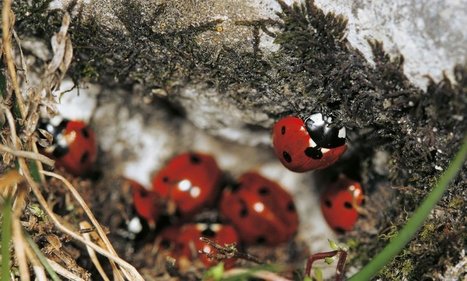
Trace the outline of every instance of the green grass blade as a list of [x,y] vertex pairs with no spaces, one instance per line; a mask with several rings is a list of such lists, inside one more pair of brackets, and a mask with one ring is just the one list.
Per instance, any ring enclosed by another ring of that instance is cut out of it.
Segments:
[[394,237],[391,241],[380,253],[358,272],[349,279],[349,281],[360,281],[369,280],[398,254],[399,254],[406,245],[414,236],[418,230],[422,225],[426,218],[445,192],[449,184],[456,176],[466,160],[467,154],[467,136],[465,136],[461,148],[448,168],[442,175],[433,189],[424,200],[396,237]]
[[62,280],[59,277],[50,265],[47,260],[31,237],[26,233],[25,232],[25,237],[27,241],[38,258],[39,260],[42,264],[53,281],[58,281]]
[[10,251],[9,247],[11,240],[11,217],[12,213],[11,209],[12,207],[11,198],[6,198],[3,205],[2,212],[2,225],[1,248],[1,256],[2,260],[1,267],[1,280],[10,280]]

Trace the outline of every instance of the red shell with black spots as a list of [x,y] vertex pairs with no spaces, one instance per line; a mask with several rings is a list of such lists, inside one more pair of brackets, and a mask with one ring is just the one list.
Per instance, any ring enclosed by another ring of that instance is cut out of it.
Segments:
[[148,222],[153,223],[156,221],[161,213],[161,200],[157,194],[145,188],[137,182],[132,180],[127,180],[131,190],[133,198],[133,202],[135,209],[139,216],[147,220]]
[[261,244],[276,245],[287,241],[291,239],[297,231],[299,222],[298,215],[296,211],[292,196],[277,183],[266,178],[255,172],[249,172],[242,175],[238,181],[238,185],[232,188],[224,190],[220,205],[220,212],[225,217],[237,228],[241,241],[247,244]]
[[[329,124],[325,122],[320,114],[315,114],[310,116],[307,120],[292,116],[288,116],[281,119],[274,125],[272,135],[273,147],[276,155],[284,166],[290,170],[296,172],[304,172],[312,170],[325,168],[336,162],[347,149],[345,142],[345,129],[341,128],[332,128],[328,126]],[[320,118],[319,122],[312,122],[315,115]]]
[[[178,265],[182,264],[184,259],[191,261],[198,259],[207,267],[209,267],[218,264],[218,260],[209,258],[207,255],[199,253],[202,252],[209,253],[213,255],[217,254],[217,250],[208,244],[200,240],[200,237],[205,237],[222,246],[229,244],[239,244],[239,238],[236,231],[232,226],[223,224],[192,223],[183,225],[180,227],[173,226],[166,229],[161,233],[159,240],[159,244],[162,249],[168,251],[168,254],[177,260]],[[225,269],[232,268],[237,260],[233,258],[223,260]]]
[[177,209],[180,215],[187,217],[195,214],[203,208],[212,205],[218,191],[222,175],[221,171],[213,157],[200,153],[191,152],[178,155],[170,160],[168,164],[153,177],[152,184],[153,191],[159,194],[162,199],[175,203]]
[[359,182],[341,176],[337,181],[333,183],[322,193],[320,202],[322,213],[329,226],[334,230],[339,233],[352,230],[359,216],[357,208],[361,207],[364,201],[364,196],[362,187]]

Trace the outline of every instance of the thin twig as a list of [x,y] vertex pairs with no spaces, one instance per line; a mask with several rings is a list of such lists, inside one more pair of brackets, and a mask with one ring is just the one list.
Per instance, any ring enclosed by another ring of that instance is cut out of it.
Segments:
[[68,279],[68,280],[79,281],[85,281],[85,280],[73,273],[69,271],[56,262],[47,258],[47,261],[53,270],[60,275]]
[[131,276],[130,280],[144,280],[137,270],[131,265],[119,257],[100,247],[94,243],[86,240],[81,236],[73,231],[64,226],[55,215],[52,211],[48,205],[46,200],[41,193],[39,188],[36,182],[32,178],[30,174],[24,159],[20,158],[19,161],[20,166],[24,173],[24,175],[39,203],[44,210],[58,229],[68,235],[86,245],[87,245],[97,252],[113,261],[118,264],[123,268],[126,269]]
[[[40,171],[45,175],[56,178],[62,181],[72,194],[78,202],[85,212],[95,227],[99,235],[104,243],[106,247],[112,254],[117,255],[112,245],[108,239],[104,231],[95,217],[92,212],[87,205],[84,200],[77,191],[71,183],[62,176],[52,172]],[[112,260],[110,264],[113,264]],[[119,271],[116,268],[114,269]]]
[[11,154],[17,157],[19,157],[31,159],[39,161],[45,164],[50,166],[54,166],[55,161],[44,155],[37,153],[29,151],[19,150],[15,150],[5,145],[1,144],[0,145],[0,151],[3,151]]
[[[91,259],[99,273],[103,279],[105,281],[110,281],[110,280],[106,274],[100,263],[94,250],[93,251],[90,247],[86,246],[86,248],[88,252]],[[80,223],[80,229],[89,229],[91,226],[88,222],[84,221]],[[83,233],[83,237],[88,241],[91,241],[90,235],[87,231],[87,233]]]
[[25,250],[26,254],[32,265],[35,274],[35,278],[40,281],[47,281],[47,280],[44,267],[43,267],[38,259],[35,255],[31,247],[32,246],[27,243],[25,243]]
[[28,234],[24,233],[26,240],[37,258],[42,266],[49,274],[49,275],[53,281],[60,281],[60,279],[52,267],[51,267],[46,258],[42,253],[37,245],[33,240]]
[[200,237],[200,240],[205,243],[216,249],[215,254],[210,253],[202,251],[199,252],[208,256],[209,258],[218,260],[222,259],[233,258],[242,259],[253,262],[259,264],[265,264],[256,257],[248,253],[239,251],[235,244],[228,244],[223,246],[205,237]]
[[16,73],[12,52],[11,41],[10,24],[12,20],[11,16],[11,0],[3,0],[2,17],[2,33],[3,51],[5,55],[7,66],[8,72],[12,82],[16,98],[17,104],[21,114],[21,118],[25,118],[27,113],[26,109],[17,78]]
[[18,137],[16,133],[16,127],[14,118],[9,108],[8,108],[2,104],[0,104],[0,107],[4,112],[7,119],[10,130],[11,139],[13,143],[15,150],[20,150],[18,147],[18,146],[20,142]]

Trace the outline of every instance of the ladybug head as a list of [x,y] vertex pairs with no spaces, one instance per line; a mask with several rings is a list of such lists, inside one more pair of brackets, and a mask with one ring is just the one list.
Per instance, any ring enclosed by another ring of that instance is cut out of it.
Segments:
[[345,127],[337,127],[332,124],[332,118],[327,118],[320,113],[316,113],[311,115],[306,119],[304,121],[306,126],[305,126],[312,140],[316,143],[316,147],[325,148],[335,148],[344,145],[345,143],[346,132]]
[[46,148],[46,152],[56,158],[60,158],[68,153],[68,144],[64,136],[65,130],[69,121],[68,119],[63,118],[56,116],[51,119],[47,118],[40,118],[37,128],[41,134],[47,141],[50,145]]

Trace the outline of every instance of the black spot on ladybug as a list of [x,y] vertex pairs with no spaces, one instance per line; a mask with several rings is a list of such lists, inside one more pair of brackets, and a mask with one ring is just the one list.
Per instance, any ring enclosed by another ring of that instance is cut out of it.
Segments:
[[201,235],[204,237],[212,238],[216,236],[216,232],[214,231],[209,227],[207,228],[201,232]]
[[259,244],[264,244],[266,242],[266,238],[263,236],[259,236],[258,238],[257,236],[256,243]]
[[324,203],[326,207],[331,208],[332,206],[332,202],[329,200],[325,200]]
[[165,183],[169,182],[169,178],[166,176],[165,175],[162,179],[163,182]]
[[270,189],[266,186],[261,186],[263,187],[259,188],[258,192],[261,196],[265,196],[269,194],[270,193]]
[[52,155],[56,158],[60,158],[64,156],[68,153],[69,150],[67,146],[56,146],[53,150]]
[[284,160],[288,163],[291,163],[292,161],[292,159],[290,155],[287,151],[285,151],[283,152],[283,156]]
[[283,126],[281,128],[281,133],[283,136],[286,132],[286,128],[287,127]]
[[166,239],[162,239],[164,240],[161,240],[160,244],[161,248],[166,249],[168,249],[171,245],[171,244],[170,240]]
[[245,217],[248,215],[248,210],[246,202],[244,200],[240,199],[239,202],[241,206],[240,214],[239,212],[240,217],[244,218]]
[[85,138],[89,138],[90,136],[89,132],[87,128],[82,128],[81,132],[82,134]]
[[191,154],[190,157],[190,161],[192,164],[196,164],[195,165],[200,163],[201,162],[201,158],[197,155],[195,154]]
[[89,158],[89,153],[90,152],[86,151],[82,154],[80,161],[81,164],[83,164],[87,162]]
[[346,201],[344,204],[344,207],[348,209],[352,209],[352,204],[350,202]]
[[321,149],[322,148],[316,147],[307,147],[304,152],[306,156],[307,156],[311,158],[317,160],[322,158],[323,156]]
[[335,227],[334,230],[336,233],[341,234],[341,235],[345,233],[345,230],[343,228],[339,227]]
[[230,188],[233,193],[235,193],[239,191],[241,186],[243,185],[241,183],[235,182],[237,183],[233,183]]
[[139,192],[142,198],[143,197],[147,197],[149,194],[149,192],[145,189],[144,188],[139,191]]
[[296,208],[295,209],[295,205],[292,201],[288,203],[287,206],[287,210],[290,212],[295,212]]
[[246,218],[244,217],[248,216],[248,209],[246,208],[242,208],[240,211],[239,215],[241,216],[239,217]]

